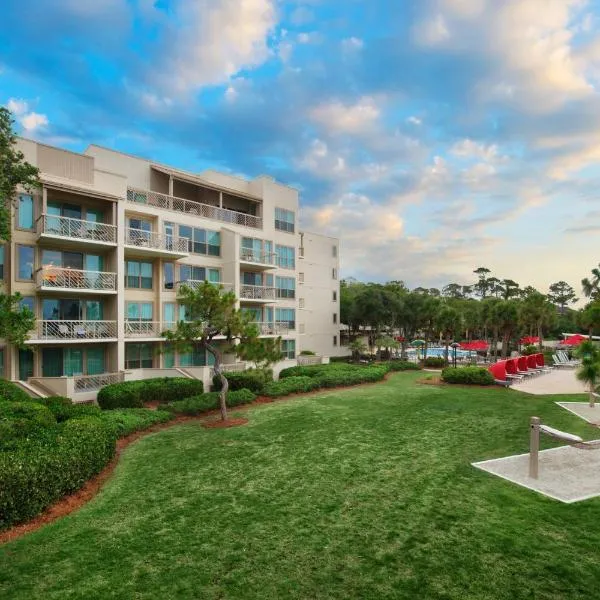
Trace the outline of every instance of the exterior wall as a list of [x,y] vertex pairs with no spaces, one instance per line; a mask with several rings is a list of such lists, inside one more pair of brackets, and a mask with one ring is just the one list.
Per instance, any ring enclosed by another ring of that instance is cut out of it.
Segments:
[[339,240],[334,238],[312,233],[302,233],[302,256],[300,260],[299,272],[304,282],[299,284],[299,328],[300,350],[312,351],[324,357],[345,355],[347,351],[340,346]]
[[[296,355],[303,349],[311,349],[326,357],[337,354],[339,349],[333,345],[333,336],[340,334],[332,319],[333,312],[339,313],[339,282],[333,279],[331,269],[338,269],[338,259],[332,256],[332,247],[338,240],[298,232],[298,192],[263,175],[250,181],[210,170],[199,176],[156,165],[151,161],[92,145],[81,155],[20,139],[19,146],[28,161],[41,168],[42,188],[34,194],[34,230],[20,230],[14,215],[12,240],[5,248],[4,287],[10,292],[18,291],[24,296],[34,298],[34,311],[38,319],[42,319],[42,302],[45,297],[61,298],[103,299],[104,319],[115,324],[115,338],[89,341],[70,338],[49,344],[33,337],[32,346],[63,348],[98,342],[105,350],[105,372],[122,373],[128,379],[140,377],[146,373],[177,373],[178,363],[166,370],[160,333],[163,328],[165,304],[177,302],[177,284],[170,290],[164,283],[164,264],[173,262],[175,283],[180,280],[180,266],[185,265],[219,269],[221,282],[239,297],[243,272],[261,272],[266,286],[266,276],[272,277],[275,288],[277,276],[295,278],[295,298],[275,296],[267,301],[244,298],[238,301],[238,307],[263,309],[263,321],[275,322],[277,308],[295,310],[295,327],[281,335],[286,340],[294,340]],[[34,272],[42,266],[43,248],[103,256],[103,270],[116,275],[116,290],[102,295],[70,289],[66,292],[40,290],[34,273],[34,281],[22,281],[17,277],[16,248],[20,244],[34,247]],[[37,219],[47,213],[48,203],[57,200],[81,206],[85,216],[87,209],[103,210],[103,223],[116,227],[116,241],[104,245],[95,244],[84,236],[77,239],[51,239],[41,236]],[[160,252],[126,243],[130,217],[151,221],[152,235],[165,237],[165,223],[175,224],[175,239],[178,225],[220,232],[220,257],[183,252],[169,254],[165,247]],[[208,219],[201,210],[197,214],[134,201],[127,188],[176,196],[177,189],[187,198],[217,207],[223,205],[238,211],[245,223],[245,208],[263,221],[247,220],[249,226],[217,220],[221,212]],[[241,245],[244,237],[271,242],[274,254],[278,245],[295,248],[295,265],[266,264],[258,265],[242,260]],[[157,323],[155,334],[144,338],[127,327],[127,302],[151,302],[153,306],[152,321]],[[126,284],[126,264],[128,260],[152,262],[153,289],[128,288]],[[152,369],[126,369],[127,346],[134,343],[150,343],[156,351],[152,360]],[[276,208],[292,211],[295,215],[294,233],[275,229]],[[5,354],[5,375],[18,380],[18,351],[7,348]],[[33,354],[33,378],[50,379],[42,376],[41,351]],[[209,367],[180,367],[188,371],[201,372],[202,378],[209,378]],[[277,371],[296,363],[288,358],[277,366]],[[61,389],[74,385],[58,378],[56,384]],[[305,297],[306,307],[300,311],[298,297]],[[304,284],[299,283],[299,273],[304,273]],[[332,300],[332,291],[337,291],[337,301]],[[305,255],[301,257],[302,238]]]

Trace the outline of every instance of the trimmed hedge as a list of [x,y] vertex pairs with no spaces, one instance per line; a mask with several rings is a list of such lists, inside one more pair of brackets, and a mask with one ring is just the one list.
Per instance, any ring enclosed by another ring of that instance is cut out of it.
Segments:
[[295,393],[305,393],[320,388],[319,382],[316,378],[305,376],[290,376],[268,384],[263,391],[264,395],[272,398],[286,396]]
[[145,402],[167,402],[182,399],[200,394],[204,391],[202,380],[183,378],[157,378],[151,379],[118,383],[105,386],[98,392],[97,399],[98,403],[102,409],[129,408],[142,408]]
[[495,382],[493,377],[487,369],[482,367],[468,366],[469,367],[451,368],[445,368],[442,372],[442,378],[446,383],[455,384],[478,385],[488,386],[489,385],[494,385]]
[[[224,374],[228,381],[230,390],[234,391],[243,389],[247,389],[257,394],[261,394],[266,384],[273,382],[273,374],[272,370],[249,369],[241,372],[225,372]],[[221,391],[221,378],[216,375],[213,378],[213,391]]]
[[[409,361],[401,360],[394,360],[384,363],[380,363],[387,366],[389,371],[397,372],[398,371],[421,370],[420,365]],[[378,366],[377,364],[372,366]]]
[[15,384],[5,379],[0,379],[0,401],[4,400],[8,401],[27,402],[31,401],[32,399],[27,393]]
[[328,388],[343,386],[348,386],[372,382],[381,381],[389,371],[389,367],[385,364],[381,365],[376,365],[360,367],[352,371],[340,370],[331,370],[320,375],[316,379],[319,387]]
[[442,357],[428,357],[423,361],[424,367],[437,368],[442,368],[446,366],[446,360]]
[[32,402],[0,401],[0,449],[13,447],[17,440],[38,434],[45,429],[56,425],[56,419],[50,410],[40,404]]
[[[63,496],[77,490],[91,477],[101,471],[114,455],[116,436],[96,417],[87,417],[69,420],[62,424],[45,429],[42,435],[20,440],[14,449],[0,452],[0,529],[32,518]],[[36,403],[29,403],[40,411],[49,410]]]
[[[166,411],[172,414],[194,416],[211,410],[218,409],[220,405],[218,392],[210,392],[182,400],[160,405],[158,411]],[[247,389],[242,389],[229,392],[227,398],[227,404],[228,408],[250,403],[256,399],[256,394]]]
[[280,380],[284,378],[300,376],[314,377],[318,377],[319,375],[333,371],[348,372],[369,368],[370,364],[365,366],[345,363],[331,363],[329,364],[323,364],[315,365],[290,367],[282,370],[279,375]]
[[73,404],[69,398],[61,396],[50,396],[52,397],[43,398],[35,401],[46,406],[54,415],[57,422],[61,423],[75,417],[92,416],[99,416],[103,413],[100,408],[92,404]]
[[146,429],[156,424],[167,422],[173,418],[172,414],[163,410],[152,410],[151,409],[118,409],[107,411],[101,411],[100,419],[109,430],[117,437],[124,437],[134,432]]

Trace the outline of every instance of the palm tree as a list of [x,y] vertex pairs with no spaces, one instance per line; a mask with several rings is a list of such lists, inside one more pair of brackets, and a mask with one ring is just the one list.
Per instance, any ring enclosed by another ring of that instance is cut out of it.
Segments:
[[498,331],[502,334],[502,357],[506,357],[508,353],[508,347],[509,341],[517,325],[519,310],[519,303],[515,300],[504,300],[499,302],[493,307],[492,318],[493,322]]
[[348,347],[352,354],[352,359],[357,361],[361,358],[359,357],[366,352],[367,348],[366,344],[360,339],[356,339],[349,343]]
[[545,328],[551,325],[555,317],[555,310],[553,305],[548,301],[546,296],[536,291],[531,293],[522,303],[520,309],[520,316],[522,323],[536,333],[539,339],[539,346],[540,352],[543,348],[543,332]]
[[581,358],[582,363],[578,370],[576,375],[579,380],[585,383],[589,386],[589,406],[594,408],[595,402],[595,389],[600,379],[600,353],[592,341],[586,341],[581,344],[577,350],[577,354]]
[[437,315],[436,321],[437,327],[444,338],[445,349],[444,356],[446,364],[448,364],[449,345],[452,338],[462,327],[462,314],[455,308],[444,304]]
[[592,278],[584,278],[581,282],[583,290],[584,295],[594,300],[600,298],[600,263],[597,267],[592,269]]

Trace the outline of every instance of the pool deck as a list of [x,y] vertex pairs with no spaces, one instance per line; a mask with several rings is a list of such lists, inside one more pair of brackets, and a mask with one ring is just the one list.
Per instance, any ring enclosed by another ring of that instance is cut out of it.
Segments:
[[571,369],[561,368],[552,370],[552,372],[535,377],[531,377],[512,385],[511,389],[518,391],[535,395],[583,394],[587,393],[585,385],[576,379],[576,369]]

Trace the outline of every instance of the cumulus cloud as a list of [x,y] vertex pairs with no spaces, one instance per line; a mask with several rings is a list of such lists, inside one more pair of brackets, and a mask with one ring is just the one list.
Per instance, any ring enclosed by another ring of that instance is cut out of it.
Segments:
[[38,113],[30,109],[29,102],[22,99],[11,98],[7,101],[6,106],[13,114],[16,120],[22,127],[25,135],[30,135],[37,131],[37,130],[45,128],[49,124],[49,120],[45,114]]
[[310,116],[314,121],[327,129],[331,132],[338,133],[356,134],[371,129],[378,119],[380,115],[380,110],[373,98],[368,97],[364,97],[352,104],[345,104],[339,101],[331,102],[319,105],[312,110]]

